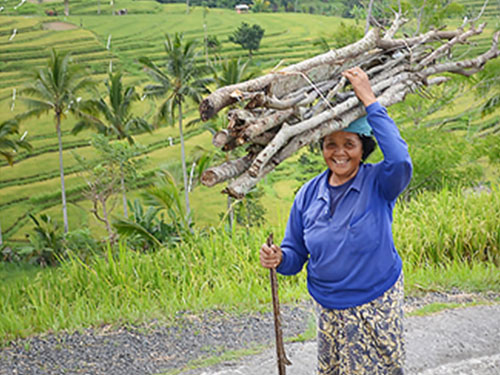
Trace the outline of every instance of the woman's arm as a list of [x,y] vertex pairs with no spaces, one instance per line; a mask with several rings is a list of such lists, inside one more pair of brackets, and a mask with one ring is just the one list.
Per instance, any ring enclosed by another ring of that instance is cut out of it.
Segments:
[[277,270],[280,273],[286,275],[293,275],[302,270],[303,266],[307,260],[309,255],[304,242],[303,232],[304,228],[303,226],[302,215],[298,206],[298,202],[303,189],[301,189],[295,199],[290,213],[281,247],[283,253],[282,260]]
[[412,166],[407,145],[402,138],[398,129],[394,122],[388,115],[386,109],[377,102],[369,81],[367,74],[360,67],[355,67],[344,72],[343,75],[351,82],[353,89],[359,100],[363,103],[366,108],[368,122],[372,128],[375,137],[384,156],[381,172],[378,177],[378,181],[383,197],[388,200],[393,200],[404,190],[410,181],[412,172]]
[[284,238],[280,247],[274,244],[270,247],[265,244],[262,245],[259,255],[261,265],[266,268],[272,268],[276,267],[278,272],[285,275],[292,275],[299,272],[308,258],[308,252],[305,246],[303,238],[303,230],[301,213],[297,206],[297,197],[292,207],[286,229]]

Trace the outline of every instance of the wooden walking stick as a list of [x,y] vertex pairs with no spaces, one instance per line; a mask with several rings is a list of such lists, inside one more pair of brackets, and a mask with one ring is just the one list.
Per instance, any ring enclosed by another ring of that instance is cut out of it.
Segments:
[[[287,357],[285,352],[282,333],[279,302],[278,289],[277,273],[275,268],[270,268],[270,278],[273,304],[274,320],[275,331],[276,345],[277,357],[278,369],[279,375],[286,375],[286,365],[291,365],[291,363]],[[273,234],[271,233],[267,239],[267,244],[270,248],[273,243]]]

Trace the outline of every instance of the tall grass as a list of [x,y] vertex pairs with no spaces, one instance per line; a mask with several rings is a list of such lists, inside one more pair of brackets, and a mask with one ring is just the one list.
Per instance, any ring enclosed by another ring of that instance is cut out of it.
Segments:
[[[9,282],[9,288],[1,287],[0,306],[0,337],[6,340],[36,332],[93,325],[124,320],[131,322],[172,316],[176,311],[188,309],[196,311],[210,307],[239,311],[257,308],[267,301],[269,296],[267,272],[258,265],[257,251],[267,234],[265,230],[256,230],[250,236],[243,232],[235,231],[232,235],[214,230],[173,248],[165,248],[155,253],[142,254],[131,251],[122,243],[115,255],[110,248],[105,256],[95,256],[89,264],[84,264],[75,256],[58,268],[39,273],[33,280],[19,279]],[[296,278],[287,278],[285,285],[287,300],[302,294],[303,284]]]
[[454,261],[475,262],[490,262],[500,266],[500,190],[498,186],[494,186],[491,192],[476,192],[472,189],[464,191],[444,189],[436,193],[425,191],[409,202],[396,206],[394,228],[396,246],[406,261],[416,266],[437,265],[446,264]]
[[[155,253],[143,254],[130,251],[124,243],[114,252],[110,248],[104,256],[96,255],[87,265],[74,256],[56,269],[48,269],[33,276],[10,278],[0,269],[0,342],[35,333],[110,323],[139,322],[151,319],[170,319],[177,311],[189,309],[193,311],[216,308],[237,311],[269,308],[270,296],[268,274],[258,263],[258,250],[271,229],[235,230],[232,234],[218,228],[200,233],[175,247],[161,249]],[[464,193],[458,190],[423,194],[396,209],[394,228],[395,240],[404,260],[408,290],[423,288],[436,289],[454,286],[469,290],[500,289],[500,238],[498,217],[500,217],[500,189],[494,187],[491,193]],[[305,271],[298,276],[280,278],[280,298],[287,303],[306,298]],[[275,238],[282,238],[283,228],[274,229]]]

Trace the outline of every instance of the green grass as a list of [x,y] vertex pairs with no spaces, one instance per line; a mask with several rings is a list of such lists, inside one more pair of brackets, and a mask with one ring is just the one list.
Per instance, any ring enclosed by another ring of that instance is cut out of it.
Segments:
[[466,292],[471,292],[500,291],[500,270],[497,264],[476,262],[468,263],[455,261],[445,265],[437,265],[417,266],[413,265],[404,257],[405,285],[406,291],[411,294],[416,294],[428,292],[443,292],[457,288]]
[[470,304],[448,303],[432,303],[430,304],[425,306],[415,311],[408,314],[410,316],[424,316],[432,314],[438,313],[444,310],[453,309],[461,307],[469,306]]
[[[274,232],[277,242],[283,236],[284,226],[245,230],[240,228],[228,233],[219,225],[196,235],[177,246],[161,249],[155,253],[145,254],[132,252],[123,243],[117,251],[94,257],[86,264],[73,257],[55,269],[48,269],[38,272],[35,277],[8,276],[9,268],[0,269],[0,338],[5,342],[17,337],[23,337],[42,332],[126,322],[139,323],[153,319],[168,320],[176,311],[188,309],[197,312],[207,309],[222,309],[235,312],[265,310],[269,308],[270,296],[267,273],[258,264],[258,250],[270,231]],[[445,225],[450,219],[446,210],[437,210],[435,206],[456,207],[459,201],[465,201],[464,206],[476,205],[478,210],[485,210],[492,206],[500,209],[498,202],[499,192],[496,188],[489,198],[455,192],[443,201],[442,192],[417,197],[411,207],[425,207],[407,219],[408,211],[396,212],[394,235],[404,262],[405,286],[407,293],[417,294],[427,291],[444,291],[457,288],[465,292],[490,291],[500,292],[499,238],[491,242],[480,240],[488,237],[488,229],[473,236],[467,235],[470,218],[465,217],[453,227]],[[429,236],[418,249],[419,257],[401,244],[408,232],[412,237],[412,243],[418,244],[422,233],[412,229],[426,226],[427,233],[438,227],[442,237],[453,236],[462,246],[462,254],[455,254],[455,258],[446,258],[450,254],[444,247],[440,258],[434,258],[435,250],[443,244],[440,238]],[[308,298],[305,271],[294,277],[280,277],[280,296],[282,303],[293,303]],[[400,226],[404,220],[412,220],[414,227]],[[470,246],[478,246],[473,254],[469,250]],[[425,213],[435,215],[432,221]]]
[[177,375],[188,370],[193,369],[209,367],[219,363],[232,361],[238,359],[240,359],[245,356],[255,355],[260,353],[268,347],[261,345],[254,345],[251,347],[246,349],[236,350],[229,350],[219,354],[215,356],[208,356],[198,359],[191,361],[185,366],[183,368],[170,370],[170,371],[158,373],[154,375]]
[[497,222],[500,215],[500,192],[497,186],[493,186],[492,193],[480,193],[443,190],[436,193],[426,192],[422,193],[416,198],[405,204],[397,205],[394,214],[395,218],[393,228],[395,235],[396,246],[410,263],[415,265],[438,264],[445,264],[449,261],[474,261],[500,263],[500,227]]
[[285,339],[285,342],[302,342],[311,340],[317,337],[317,324],[315,315],[313,311],[312,310],[308,320],[307,327],[304,332],[296,336],[291,338]]

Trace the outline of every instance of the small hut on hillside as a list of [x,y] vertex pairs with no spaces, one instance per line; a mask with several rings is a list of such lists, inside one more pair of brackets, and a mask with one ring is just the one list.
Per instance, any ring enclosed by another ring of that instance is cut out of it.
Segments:
[[246,4],[237,4],[236,6],[235,4],[235,9],[238,14],[243,13],[247,13],[249,10],[250,9],[248,5]]

